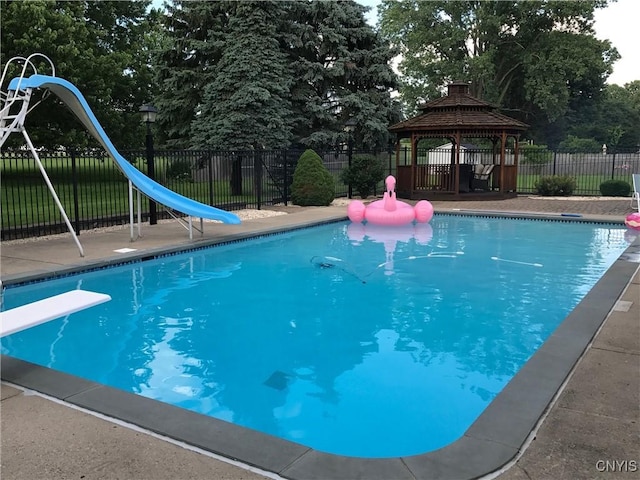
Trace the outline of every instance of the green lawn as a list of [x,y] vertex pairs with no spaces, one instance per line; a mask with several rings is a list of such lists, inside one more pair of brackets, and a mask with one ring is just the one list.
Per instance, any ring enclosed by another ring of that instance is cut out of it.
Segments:
[[[1,197],[2,201],[1,218],[3,227],[33,225],[59,221],[61,216],[53,200],[42,175],[33,159],[8,160],[3,158],[1,174],[2,186]],[[128,181],[109,157],[102,160],[82,157],[77,159],[77,166],[75,172],[79,219],[87,220],[128,215],[129,210]],[[257,199],[251,178],[244,178],[242,187],[243,195],[232,196],[229,180],[216,180],[212,182],[171,181],[163,182],[166,187],[186,197],[203,203],[223,206],[234,204],[256,203]],[[74,221],[74,178],[69,158],[43,160],[44,167],[68,216]],[[165,177],[164,165],[161,161],[156,171],[156,178],[161,179]],[[275,190],[269,185],[270,178],[263,178],[264,193]],[[147,198],[143,196],[142,210],[147,213],[148,207]],[[138,167],[144,166],[143,162],[136,162]],[[134,202],[137,197],[134,190]],[[146,174],[146,168],[141,171]]]
[[[601,175],[572,175],[576,180],[576,188],[573,195],[599,195],[599,187],[602,182],[612,179],[610,175],[599,174]],[[540,177],[548,175],[534,174],[518,174],[517,188],[519,192],[535,192],[535,183]],[[615,175],[615,180],[622,180],[632,185],[632,174]]]

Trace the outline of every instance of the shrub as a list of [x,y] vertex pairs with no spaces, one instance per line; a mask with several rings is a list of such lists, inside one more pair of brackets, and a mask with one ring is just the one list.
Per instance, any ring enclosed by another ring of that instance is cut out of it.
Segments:
[[631,185],[625,181],[621,180],[606,180],[599,185],[600,193],[604,196],[616,197],[618,196],[622,197],[626,197],[630,195],[631,191]]
[[576,179],[567,175],[562,176],[544,176],[539,178],[534,185],[538,194],[542,196],[570,196],[576,188]]
[[582,138],[572,135],[568,135],[566,139],[559,143],[559,150],[570,153],[600,153],[602,148],[600,143],[591,138]]
[[346,167],[341,173],[340,177],[342,182],[346,184],[351,184],[352,188],[355,189],[362,198],[366,198],[374,191],[377,184],[384,179],[385,169],[382,163],[374,155],[355,155],[352,160],[351,167]]
[[304,152],[298,161],[293,177],[293,182],[291,186],[291,199],[294,204],[302,206],[328,206],[333,200],[335,196],[335,183],[333,177],[324,165],[320,156],[314,151],[310,149]]
[[179,160],[171,163],[168,167],[166,173],[167,178],[178,181],[192,181],[191,163],[187,160]]

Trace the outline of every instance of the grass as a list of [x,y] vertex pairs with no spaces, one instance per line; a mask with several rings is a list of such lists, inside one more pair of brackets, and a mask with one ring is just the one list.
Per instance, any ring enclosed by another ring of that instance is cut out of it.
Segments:
[[[40,178],[40,184],[19,182],[21,184],[13,184],[3,177],[2,188],[2,207],[1,216],[3,226],[12,225],[16,226],[37,224],[50,222],[54,219],[61,218],[58,210],[44,181]],[[77,183],[77,193],[79,217],[83,219],[127,215],[129,210],[128,181],[93,182],[88,184]],[[238,196],[231,196],[228,182],[219,181],[214,183],[213,203],[220,206],[236,203],[257,203],[255,194],[245,194]],[[200,185],[187,182],[176,182],[167,187],[184,196],[208,205],[211,196],[207,189],[199,188]],[[74,196],[72,184],[56,182],[54,188],[68,216],[74,216]],[[147,210],[146,203],[143,203],[143,211]],[[246,192],[250,190],[245,187],[242,191]]]
[[[576,188],[573,193],[576,195],[594,195],[594,191],[599,196],[599,187],[602,182],[613,179],[611,175],[598,174],[592,175],[583,174],[581,175],[571,175],[576,181]],[[540,177],[549,175],[548,174],[518,174],[517,187],[519,192],[536,192],[535,183]],[[622,180],[632,185],[632,177],[630,173],[615,176],[615,179]]]
[[[75,218],[75,200],[77,196],[78,219],[89,220],[129,215],[128,181],[109,157],[103,160],[87,157],[77,157],[75,173],[72,171],[70,157],[43,159],[44,168],[67,214],[73,222]],[[1,218],[3,228],[62,222],[62,217],[34,160],[29,157],[23,158],[3,158],[1,173],[2,183],[1,197],[2,201]],[[185,180],[172,180],[162,181],[166,176],[165,162],[161,158],[155,175],[163,185],[177,193],[202,203],[222,206],[233,205],[256,204],[258,200],[254,192],[252,178],[245,178],[242,185],[242,195],[232,195],[229,180],[215,180],[211,183]],[[270,178],[264,178],[263,191],[273,190],[269,183]],[[147,175],[145,162],[137,161],[136,166]],[[142,207],[143,213],[148,211],[148,201],[144,197]]]

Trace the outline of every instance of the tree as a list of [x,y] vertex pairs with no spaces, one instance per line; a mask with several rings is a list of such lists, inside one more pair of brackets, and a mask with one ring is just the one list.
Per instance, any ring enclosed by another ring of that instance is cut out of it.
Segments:
[[173,1],[167,8],[167,38],[159,55],[157,68],[162,89],[157,101],[162,113],[159,119],[168,146],[208,146],[224,144],[230,148],[245,148],[256,143],[266,146],[288,147],[291,143],[324,149],[346,139],[343,130],[344,122],[352,115],[358,122],[356,145],[371,148],[386,146],[388,124],[399,120],[399,105],[391,99],[391,90],[397,86],[397,78],[388,64],[394,53],[364,19],[365,8],[352,1],[219,2]]
[[601,143],[593,138],[580,138],[573,135],[568,135],[566,139],[561,142],[558,146],[559,149],[564,152],[575,153],[599,153],[601,150]]
[[[350,118],[356,119],[355,142],[356,148],[386,148],[388,137],[387,126],[400,120],[400,105],[391,98],[391,92],[399,87],[397,77],[390,65],[396,53],[383,38],[368,25],[364,16],[368,8],[350,1],[294,2],[290,5],[291,19],[291,29],[287,39],[295,78],[299,79],[292,87],[292,101],[296,120],[294,128],[295,137],[300,143],[313,148],[325,148],[338,142],[347,140],[342,131],[345,122]],[[306,23],[295,19],[307,19]]]
[[640,80],[626,84],[623,88],[617,85],[608,85],[605,93],[605,97],[602,103],[602,112],[603,126],[606,130],[609,144],[618,150],[635,151],[640,143]]
[[[149,99],[149,92],[153,90],[150,68],[150,53],[157,38],[158,11],[147,11],[151,0],[132,2],[104,1],[79,1],[71,2],[47,0],[19,1],[1,0],[0,16],[2,49],[0,58],[3,65],[13,56],[26,56],[39,51],[54,61],[57,75],[74,83],[83,94],[107,133],[119,148],[140,147],[144,134],[139,120],[138,107]],[[30,134],[36,144],[47,147],[96,145],[74,117],[54,96],[50,96],[46,101],[37,107],[37,114],[28,116]],[[41,73],[53,73],[45,69]]]
[[215,68],[223,53],[224,35],[229,19],[224,2],[209,2],[176,0],[165,5],[166,13],[163,18],[165,34],[159,49],[154,53],[154,69],[160,90],[154,99],[160,113],[157,118],[159,143],[169,148],[190,148],[194,146],[191,136],[191,129],[202,100],[202,93],[206,85],[215,78]]
[[404,75],[401,95],[412,109],[422,101],[439,97],[447,83],[456,80],[469,80],[471,94],[496,104],[513,116],[532,125],[530,136],[543,138],[550,132],[545,128],[568,112],[572,104],[597,96],[604,87],[604,83],[619,55],[609,42],[596,39],[593,30],[593,10],[606,6],[607,0],[587,0],[579,2],[563,2],[543,0],[529,1],[439,1],[423,2],[415,0],[400,2],[384,0],[380,9],[381,27],[387,39],[400,47],[403,58],[398,68]]
[[229,9],[232,13],[229,19],[228,30],[224,38],[220,60],[215,67],[215,77],[205,86],[201,103],[194,122],[192,131],[194,143],[203,148],[251,149],[259,145],[263,148],[278,148],[291,142],[291,103],[289,98],[292,76],[286,57],[280,48],[278,40],[278,28],[282,20],[282,6],[276,1],[247,1],[232,3]]
[[602,94],[592,101],[580,103],[572,107],[566,116],[566,129],[568,136],[594,139],[599,145],[606,144],[621,151],[629,151],[636,150],[640,140],[640,81],[635,81],[627,84],[623,87],[616,85],[607,85]]

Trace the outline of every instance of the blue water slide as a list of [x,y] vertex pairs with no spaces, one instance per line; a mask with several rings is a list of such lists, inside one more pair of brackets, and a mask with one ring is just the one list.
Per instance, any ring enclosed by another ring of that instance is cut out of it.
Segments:
[[114,160],[123,173],[132,183],[139,190],[145,195],[162,205],[191,216],[215,220],[230,224],[240,224],[240,218],[234,214],[193,200],[176,193],[151,179],[135,168],[132,164],[119,154],[99,123],[81,92],[70,82],[61,78],[37,74],[26,78],[14,78],[9,85],[9,90],[36,88],[48,89],[59,97],[78,118],[85,127],[104,148]]

